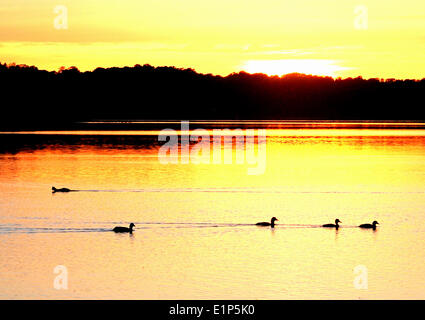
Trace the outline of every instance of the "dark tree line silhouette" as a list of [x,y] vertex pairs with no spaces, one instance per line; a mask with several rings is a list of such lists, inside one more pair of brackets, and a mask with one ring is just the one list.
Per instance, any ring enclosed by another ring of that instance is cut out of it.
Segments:
[[234,73],[225,77],[209,74],[200,74],[191,69],[183,69],[172,67],[155,67],[148,65],[118,68],[98,68],[90,72],[80,72],[76,67],[62,68],[58,72],[41,70],[33,66],[19,65],[0,64],[0,83],[3,94],[0,125],[2,129],[10,129],[71,128],[75,122],[95,120],[168,119],[182,120],[205,119],[274,119],[371,120],[425,120],[424,104],[425,90],[425,78],[421,80],[374,79],[350,78],[345,79],[297,74],[290,74],[279,77],[262,74]]

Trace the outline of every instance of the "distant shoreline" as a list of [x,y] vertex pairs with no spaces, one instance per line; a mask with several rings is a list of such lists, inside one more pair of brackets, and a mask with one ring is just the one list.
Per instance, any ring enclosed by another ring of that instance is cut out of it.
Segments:
[[[201,128],[267,128],[274,129],[278,128],[287,129],[387,129],[425,129],[425,120],[321,120],[221,120],[189,120],[192,129]],[[10,134],[14,133],[25,134],[30,134],[39,133],[48,134],[54,132],[71,132],[76,131],[89,132],[104,131],[108,132],[125,131],[140,131],[161,130],[167,128],[178,129],[182,120],[138,120],[134,121],[128,120],[113,120],[109,121],[99,121],[79,122],[65,125],[60,127],[40,127],[35,124],[33,129],[28,130],[17,127],[6,130],[0,130],[0,134]]]
[[234,73],[225,77],[198,73],[192,69],[180,69],[172,67],[154,67],[149,65],[108,69],[98,68],[91,72],[81,72],[76,68],[65,69],[58,72],[50,72],[27,66],[12,66],[0,63],[0,85],[12,102],[3,105],[3,115],[0,119],[0,130],[60,130],[77,129],[99,119],[104,120],[103,127],[113,122],[134,121],[138,119],[155,119],[159,121],[174,119],[178,121],[199,119],[229,121],[273,121],[277,120],[296,121],[358,121],[365,119],[376,122],[385,119],[398,119],[390,121],[425,121],[424,99],[425,95],[425,80],[409,80],[348,78],[344,79],[300,74],[289,74],[281,77],[262,74]]

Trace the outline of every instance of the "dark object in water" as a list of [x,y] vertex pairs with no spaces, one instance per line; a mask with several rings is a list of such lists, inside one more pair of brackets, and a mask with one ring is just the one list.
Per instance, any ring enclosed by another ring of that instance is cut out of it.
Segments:
[[52,191],[53,193],[58,192],[70,192],[73,191],[67,188],[62,188],[58,189],[54,187],[52,187]]
[[117,233],[132,233],[133,231],[133,227],[135,227],[134,223],[131,223],[129,226],[129,228],[125,227],[115,227],[112,231],[116,232]]
[[372,221],[374,222],[371,224],[362,224],[359,226],[360,228],[371,229],[376,230],[376,224],[380,224],[376,221]]
[[335,224],[325,224],[321,227],[334,228],[338,229],[339,227],[339,223],[340,223],[342,222],[338,219],[336,219],[335,222]]
[[271,226],[273,229],[275,225],[275,221],[279,221],[276,217],[272,217],[271,220],[271,222],[259,222],[255,224],[258,226]]

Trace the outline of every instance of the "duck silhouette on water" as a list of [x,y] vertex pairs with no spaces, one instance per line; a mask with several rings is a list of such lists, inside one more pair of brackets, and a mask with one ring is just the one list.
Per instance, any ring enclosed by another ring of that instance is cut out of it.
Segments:
[[373,221],[372,224],[363,224],[359,225],[360,228],[369,229],[377,230],[376,229],[376,225],[379,224],[377,221]]
[[272,217],[271,220],[271,222],[259,222],[255,224],[258,226],[271,226],[269,227],[274,228],[275,224],[275,221],[279,221],[276,217]]
[[336,219],[335,222],[335,224],[326,224],[322,225],[322,227],[329,228],[334,228],[338,230],[339,226],[339,223],[343,223],[338,219]]
[[53,186],[52,187],[52,193],[61,192],[70,192],[75,191],[67,188],[62,188],[58,189]]
[[133,228],[135,227],[134,223],[130,223],[129,228],[125,227],[118,226],[113,229],[112,231],[116,232],[117,233],[131,233],[133,232]]

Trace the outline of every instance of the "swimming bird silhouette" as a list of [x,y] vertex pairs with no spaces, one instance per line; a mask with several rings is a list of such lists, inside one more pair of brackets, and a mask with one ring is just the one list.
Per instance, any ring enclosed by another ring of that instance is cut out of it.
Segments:
[[133,227],[135,227],[134,223],[131,223],[129,226],[129,228],[125,227],[119,227],[121,226],[116,227],[111,231],[113,231],[117,233],[132,233],[133,231]]
[[372,221],[374,222],[371,224],[362,224],[358,226],[361,228],[363,228],[376,230],[376,224],[380,224],[376,221]]
[[52,193],[61,192],[70,192],[73,191],[67,188],[62,188],[58,189],[53,186],[52,189]]
[[272,217],[271,220],[271,222],[259,222],[255,224],[258,226],[271,226],[273,229],[275,225],[275,221],[279,221],[276,217]]
[[335,224],[326,224],[322,225],[322,227],[333,228],[334,228],[338,229],[339,227],[339,223],[343,223],[338,219],[336,219],[335,222]]

